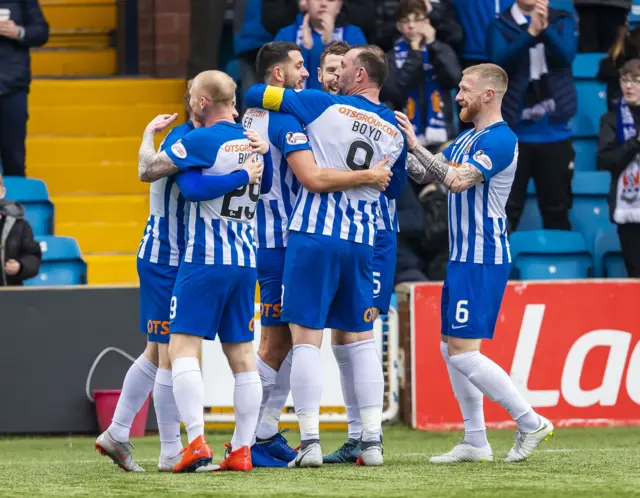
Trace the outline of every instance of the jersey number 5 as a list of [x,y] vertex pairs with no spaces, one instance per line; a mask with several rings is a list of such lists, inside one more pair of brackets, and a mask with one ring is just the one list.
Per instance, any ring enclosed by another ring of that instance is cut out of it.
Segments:
[[[255,217],[256,204],[259,198],[260,192],[260,184],[253,184],[249,185],[245,185],[229,193],[224,196],[220,215],[228,219],[241,220],[244,216],[247,220],[251,220]],[[245,197],[248,190],[248,199],[244,199],[244,203],[240,204],[234,209],[231,208],[232,199]]]
[[362,140],[356,140],[350,146],[347,154],[346,161],[347,166],[353,171],[369,169],[371,165],[371,161],[374,154],[374,149],[370,144]]

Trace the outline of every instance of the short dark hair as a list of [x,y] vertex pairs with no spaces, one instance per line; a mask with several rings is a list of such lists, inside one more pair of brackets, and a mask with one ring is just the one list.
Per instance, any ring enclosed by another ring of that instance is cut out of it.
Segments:
[[364,45],[353,48],[360,50],[355,60],[366,70],[369,77],[369,80],[377,84],[379,88],[382,88],[387,79],[389,71],[387,58],[383,50],[379,47],[375,45]]
[[262,78],[263,81],[267,79],[269,74],[276,65],[284,63],[289,60],[289,52],[294,51],[301,51],[300,47],[295,42],[275,41],[266,44],[262,46],[257,55],[256,62],[257,77]]
[[320,68],[323,64],[325,59],[328,55],[334,55],[343,56],[352,48],[347,42],[343,41],[334,41],[327,45],[324,49],[320,57]]
[[624,64],[620,70],[619,73],[621,77],[628,75],[640,76],[640,59],[631,59]]
[[411,14],[427,16],[427,11],[426,6],[424,0],[400,0],[396,14],[396,21],[400,21],[409,17]]

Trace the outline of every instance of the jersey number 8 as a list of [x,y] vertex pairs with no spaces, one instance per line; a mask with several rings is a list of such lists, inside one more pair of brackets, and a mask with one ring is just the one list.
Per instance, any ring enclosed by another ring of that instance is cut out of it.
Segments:
[[369,169],[371,167],[371,163],[374,153],[373,147],[368,143],[362,140],[356,140],[350,146],[347,154],[346,161],[347,166],[353,171]]
[[[241,220],[244,216],[247,220],[251,220],[255,217],[256,205],[260,195],[260,184],[247,184],[227,194],[223,197],[223,201],[221,209],[221,216],[235,220]],[[248,191],[248,198],[244,203],[239,205],[234,209],[231,208],[232,199],[237,198],[244,198]]]

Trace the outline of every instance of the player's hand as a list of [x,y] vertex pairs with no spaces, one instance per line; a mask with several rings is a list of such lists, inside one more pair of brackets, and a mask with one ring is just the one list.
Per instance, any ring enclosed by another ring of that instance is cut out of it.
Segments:
[[415,149],[418,145],[418,141],[412,124],[407,116],[401,112],[395,110],[395,116],[398,122],[399,127],[405,135],[407,148],[411,150]]
[[372,183],[378,190],[383,191],[388,187],[391,177],[393,174],[387,166],[389,159],[385,157],[384,159],[380,161],[370,168],[370,172],[373,176]]
[[269,144],[264,140],[261,137],[258,133],[252,130],[248,130],[243,133],[249,141],[252,152],[263,155],[269,151]]
[[13,20],[8,20],[4,21],[0,21],[0,35],[12,39],[17,40],[20,34],[20,30]]
[[17,260],[11,259],[6,262],[5,267],[5,273],[10,276],[14,276],[18,274],[21,268],[21,264]]
[[245,161],[243,169],[249,174],[249,184],[260,184],[264,166],[262,155],[255,154],[251,154],[247,160]]
[[302,44],[305,49],[310,50],[313,48],[313,38],[309,20],[309,15],[310,14],[306,13],[303,19],[302,28]]
[[175,113],[173,114],[161,114],[157,116],[147,125],[146,130],[155,134],[162,131],[176,121],[179,114]]

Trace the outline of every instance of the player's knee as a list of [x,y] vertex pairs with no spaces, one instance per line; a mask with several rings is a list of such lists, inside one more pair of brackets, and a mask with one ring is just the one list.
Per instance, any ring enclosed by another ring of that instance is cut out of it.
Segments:
[[480,349],[481,341],[480,339],[472,339],[453,337],[448,337],[448,353],[450,357],[469,352],[476,351]]
[[169,355],[169,344],[158,344],[158,368],[160,369],[171,370],[171,361]]
[[154,365],[158,366],[159,362],[158,353],[158,344],[154,342],[148,342],[144,352],[143,353],[144,357],[151,361]]
[[245,372],[255,371],[256,369],[255,360],[253,352],[253,343],[249,342],[243,343],[224,343],[222,347],[231,369],[234,374]]
[[172,334],[170,340],[168,350],[169,358],[171,362],[180,357],[197,357],[200,349],[202,339],[200,337],[183,334]]

